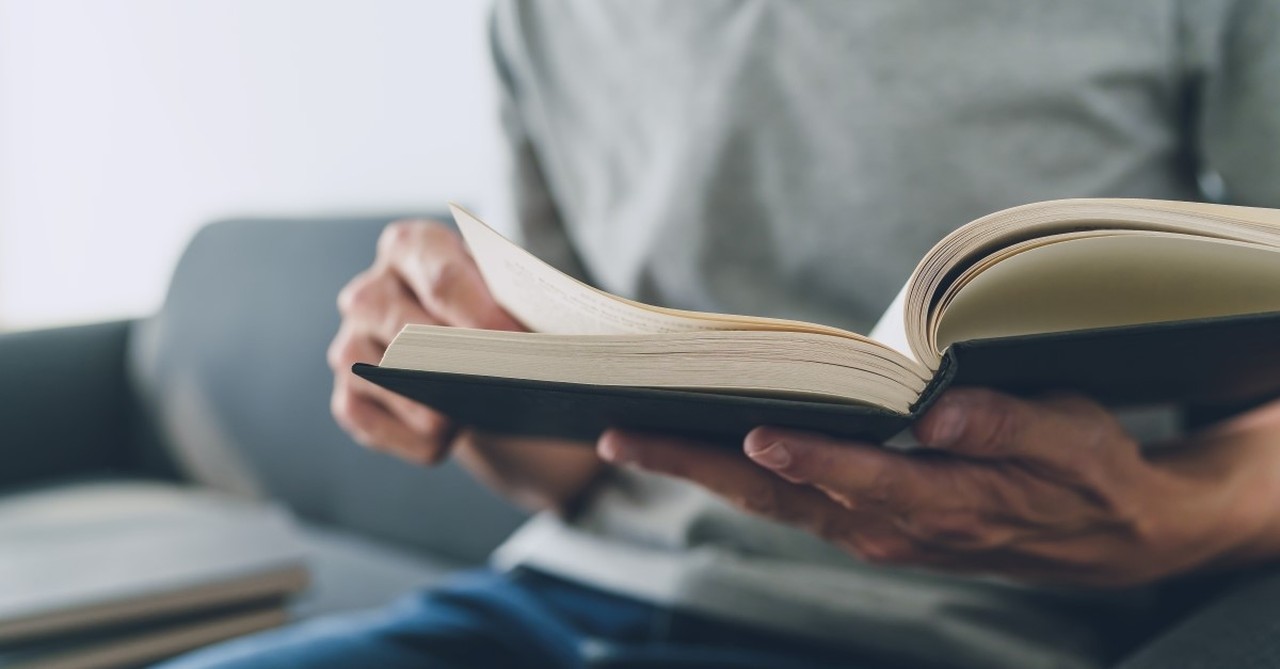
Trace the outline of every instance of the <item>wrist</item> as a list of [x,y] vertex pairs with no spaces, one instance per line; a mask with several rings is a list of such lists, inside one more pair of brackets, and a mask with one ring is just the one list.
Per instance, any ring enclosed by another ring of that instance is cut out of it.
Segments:
[[1240,429],[1218,430],[1202,435],[1191,447],[1205,455],[1196,459],[1193,475],[1211,499],[1199,512],[1207,511],[1206,519],[1211,532],[1208,540],[1216,547],[1207,563],[1215,567],[1241,567],[1280,559],[1280,431],[1279,426],[1253,426],[1258,429]]
[[1268,462],[1266,466],[1251,468],[1246,479],[1234,487],[1229,513],[1236,528],[1235,541],[1232,547],[1224,553],[1221,561],[1224,566],[1243,566],[1273,561],[1280,558],[1280,463]]
[[477,478],[489,487],[518,505],[530,511],[550,510],[564,512],[569,511],[604,469],[604,465],[589,445],[560,440],[502,436],[471,430],[462,430],[454,443],[454,454],[457,460]]

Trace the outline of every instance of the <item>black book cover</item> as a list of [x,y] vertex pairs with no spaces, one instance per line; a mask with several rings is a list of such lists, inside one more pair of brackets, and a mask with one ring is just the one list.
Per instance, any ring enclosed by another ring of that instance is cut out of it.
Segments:
[[353,369],[357,375],[451,416],[456,422],[497,433],[593,440],[608,426],[666,432],[736,445],[749,430],[758,425],[784,426],[879,442],[889,438],[911,424],[944,389],[953,386],[983,386],[1025,397],[1060,391],[1079,392],[1112,406],[1170,403],[1189,405],[1249,405],[1280,396],[1280,312],[980,340],[957,343],[949,347],[938,372],[908,416],[869,406],[680,390],[575,384],[392,369],[358,363]]

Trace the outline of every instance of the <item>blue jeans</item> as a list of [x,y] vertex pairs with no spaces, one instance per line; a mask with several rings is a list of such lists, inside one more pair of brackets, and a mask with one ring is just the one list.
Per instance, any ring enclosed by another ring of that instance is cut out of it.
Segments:
[[879,669],[886,666],[838,649],[821,647],[777,634],[674,611],[588,588],[526,569],[507,574],[480,569],[454,578],[444,587],[411,595],[382,610],[318,619],[216,645],[170,661],[162,669],[223,669],[376,667],[380,669],[462,669],[500,667],[573,668],[771,669],[810,668]]

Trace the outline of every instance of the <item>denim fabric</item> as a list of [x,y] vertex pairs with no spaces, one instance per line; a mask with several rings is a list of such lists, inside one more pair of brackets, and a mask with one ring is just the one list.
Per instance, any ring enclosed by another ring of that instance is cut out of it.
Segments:
[[880,669],[889,665],[844,651],[674,611],[588,588],[529,570],[506,573],[480,570],[459,575],[443,587],[412,594],[381,610],[333,616],[253,635],[203,649],[160,665],[162,669],[255,669],[375,667],[382,669],[460,669],[502,667],[623,669],[657,667],[672,669],[771,669],[810,668]]

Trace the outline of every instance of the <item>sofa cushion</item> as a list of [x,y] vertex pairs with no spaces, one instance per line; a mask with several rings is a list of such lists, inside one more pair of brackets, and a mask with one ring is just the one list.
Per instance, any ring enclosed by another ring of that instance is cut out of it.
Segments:
[[130,339],[129,375],[163,443],[189,478],[221,490],[247,496],[266,496],[285,504],[304,520],[342,529],[409,550],[471,562],[480,560],[521,521],[524,515],[474,482],[454,463],[429,471],[359,447],[335,423],[328,410],[332,375],[324,353],[340,322],[335,304],[339,288],[372,261],[377,235],[390,217],[355,220],[235,220],[208,225],[192,240],[175,271],[164,306],[154,317],[138,323]]

